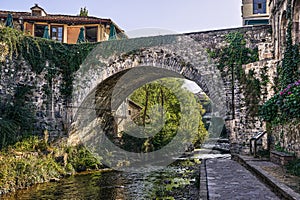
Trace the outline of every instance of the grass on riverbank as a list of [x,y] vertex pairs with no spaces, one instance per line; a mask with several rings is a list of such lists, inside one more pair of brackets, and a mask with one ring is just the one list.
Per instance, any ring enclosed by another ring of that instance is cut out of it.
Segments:
[[89,151],[82,146],[73,147],[57,146],[53,146],[48,144],[44,141],[35,136],[32,136],[4,149],[1,150],[0,155],[0,194],[15,191],[16,189],[20,189],[28,187],[34,184],[46,182],[53,180],[57,180],[67,175],[82,171],[98,169],[102,167],[101,163],[95,158],[92,155]]

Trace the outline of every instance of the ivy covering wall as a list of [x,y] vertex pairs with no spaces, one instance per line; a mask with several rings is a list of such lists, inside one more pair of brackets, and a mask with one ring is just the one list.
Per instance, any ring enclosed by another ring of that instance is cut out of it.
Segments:
[[[214,50],[208,50],[210,57],[216,60],[218,69],[222,72],[223,77],[227,77],[231,82],[231,89],[233,94],[235,93],[235,81],[237,80],[242,86],[244,91],[246,107],[248,108],[248,114],[252,116],[257,116],[258,110],[258,106],[260,101],[261,93],[261,84],[260,80],[256,76],[254,70],[250,70],[247,74],[243,68],[243,65],[254,62],[258,61],[258,48],[252,49],[246,47],[246,41],[242,33],[238,32],[234,32],[226,35],[225,40],[226,38],[227,45],[222,48]],[[232,118],[234,118],[234,114],[235,110],[234,105],[234,96],[233,96],[231,105],[233,114]],[[267,77],[261,77],[267,83]]]
[[[57,77],[62,77],[62,82],[59,89],[65,103],[66,105],[71,98],[73,81],[73,73],[77,71],[80,65],[91,50],[95,47],[96,43],[86,43],[71,45],[57,42],[41,38],[36,38],[26,35],[22,32],[8,27],[2,27],[0,24],[0,65],[1,69],[13,67],[16,74],[19,70],[24,70],[22,66],[24,60],[31,70],[38,75],[42,72],[46,72],[46,80],[47,84],[44,84],[43,92],[45,96],[50,96],[52,92],[52,81]],[[12,97],[7,98],[7,96],[0,96],[0,149],[19,140],[32,134],[36,117],[34,111],[35,108],[28,98],[28,96],[32,96],[32,91],[35,86],[31,84],[32,85],[9,83],[5,83],[9,85],[14,85]],[[2,74],[2,77],[7,77],[9,74]]]
[[[54,77],[59,74],[62,74],[64,82],[62,92],[67,98],[71,96],[72,90],[72,84],[73,78],[72,74],[78,70],[80,65],[86,57],[90,51],[94,48],[97,43],[66,44],[61,43],[46,39],[40,38],[34,38],[30,36],[26,35],[19,31],[11,28],[5,28],[1,27],[0,30],[0,34],[1,48],[4,49],[0,57],[2,58],[2,63],[7,58],[11,59],[14,58],[19,58],[21,57],[25,59],[31,67],[33,71],[39,74],[44,70],[48,70],[49,74]],[[49,76],[49,81],[51,78]]]
[[300,119],[300,95],[300,80],[299,65],[300,61],[299,48],[299,44],[293,44],[292,35],[293,26],[292,13],[292,9],[291,0],[288,0],[287,9],[287,16],[288,24],[286,38],[286,45],[284,54],[283,58],[277,68],[278,77],[278,81],[277,94],[267,101],[260,109],[260,115],[263,120],[270,123],[272,125],[285,124],[293,119]]

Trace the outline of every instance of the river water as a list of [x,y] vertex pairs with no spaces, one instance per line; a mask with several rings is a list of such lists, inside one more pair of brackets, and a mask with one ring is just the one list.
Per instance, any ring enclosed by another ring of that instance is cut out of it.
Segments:
[[227,157],[231,155],[227,154],[222,154],[218,151],[211,151],[211,146],[216,146],[216,144],[212,145],[208,143],[204,149],[195,150],[193,154],[189,157],[179,159],[172,164],[162,169],[156,171],[135,173],[131,172],[107,171],[101,171],[85,174],[81,174],[62,179],[58,182],[40,184],[25,190],[22,190],[0,197],[4,200],[22,200],[45,199],[50,200],[63,199],[74,200],[80,199],[119,200],[133,200],[154,199],[166,199],[170,200],[174,199],[178,199],[182,200],[187,199],[199,199],[199,182],[200,160],[204,159],[220,157]]
[[117,200],[133,199],[137,200],[144,199],[154,199],[158,197],[169,199],[197,199],[198,193],[197,177],[199,174],[199,162],[195,162],[195,160],[189,161],[183,160],[185,161],[177,161],[176,163],[158,171],[139,173],[134,173],[113,171],[95,172],[87,174],[81,174],[63,179],[59,182],[40,184],[32,187],[26,190],[20,190],[14,193],[4,196],[0,199],[9,200],[50,199],[99,199],[108,200],[112,199]]

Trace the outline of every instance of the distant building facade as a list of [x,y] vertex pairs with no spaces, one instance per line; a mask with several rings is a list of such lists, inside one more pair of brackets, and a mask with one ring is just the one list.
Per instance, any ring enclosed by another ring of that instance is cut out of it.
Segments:
[[[270,15],[270,19],[272,27],[272,35],[274,47],[274,50],[275,58],[279,60],[282,59],[284,50],[285,50],[286,34],[287,29],[288,25],[287,12],[287,8],[288,0],[270,0],[270,8],[271,12]],[[291,0],[291,6],[292,28],[292,37],[293,43],[300,43],[300,0]]]
[[270,0],[242,0],[242,12],[243,26],[254,25],[260,25],[269,24],[269,15],[270,11],[269,8],[269,4]]
[[128,122],[132,122],[138,117],[139,117],[143,108],[139,105],[133,101],[129,99],[126,99],[119,107],[115,114],[115,123],[116,121],[115,128],[115,132],[120,136],[119,132],[120,133],[126,129],[126,125],[128,125]]
[[110,31],[110,27],[113,23],[117,34],[124,36],[124,31],[119,28],[111,19],[105,19],[94,17],[88,16],[84,16],[53,14],[48,14],[43,8],[36,4],[31,8],[31,12],[0,11],[0,18],[3,23],[6,19],[9,13],[12,14],[14,22],[14,27],[23,31],[35,37],[42,37],[46,26],[48,26],[49,30],[50,39],[65,43],[72,44],[76,44],[81,28],[84,28],[85,32],[85,40],[88,42],[98,42],[108,40]]

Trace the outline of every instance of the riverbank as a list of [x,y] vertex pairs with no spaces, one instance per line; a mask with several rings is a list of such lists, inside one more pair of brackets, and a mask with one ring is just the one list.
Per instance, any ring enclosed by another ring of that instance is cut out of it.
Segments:
[[177,160],[172,164],[164,168],[158,167],[157,170],[149,172],[150,171],[131,172],[110,170],[92,171],[80,173],[76,174],[76,175],[64,178],[57,182],[50,182],[42,184],[38,184],[24,190],[19,190],[13,193],[10,193],[1,197],[4,200],[19,200],[42,199],[56,200],[57,199],[166,199],[170,200],[179,199],[198,199],[199,193],[199,173],[200,163],[198,159],[188,159],[186,160]]
[[32,136],[17,143],[11,146],[9,146],[1,150],[0,155],[0,195],[26,188],[39,183],[43,183],[53,181],[57,181],[67,176],[73,175],[79,172],[101,169],[105,167],[100,163],[99,159],[97,159],[87,150],[83,146],[69,147],[62,143],[56,144],[49,144],[42,139],[40,139],[36,136]]

